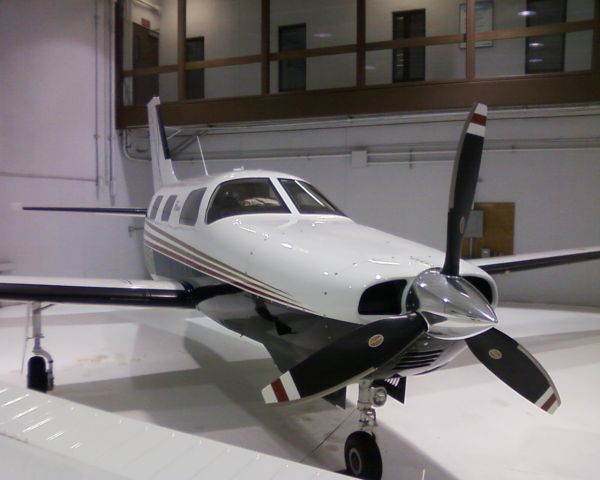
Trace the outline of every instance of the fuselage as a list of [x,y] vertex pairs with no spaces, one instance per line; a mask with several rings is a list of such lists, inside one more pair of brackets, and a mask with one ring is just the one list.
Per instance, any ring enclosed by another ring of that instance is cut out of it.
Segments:
[[[302,179],[285,174],[261,171],[237,171],[217,176],[202,178],[165,187],[156,192],[149,209],[144,232],[145,256],[148,269],[154,278],[168,278],[199,285],[227,283],[239,288],[238,294],[216,297],[200,304],[199,308],[224,325],[268,345],[271,339],[278,349],[288,342],[297,359],[355,327],[383,318],[397,316],[411,308],[414,281],[422,272],[442,266],[445,254],[432,248],[356,223],[343,214]],[[391,362],[391,370],[400,374],[419,373],[435,368],[453,358],[465,345],[461,338],[439,339],[425,334],[405,355]],[[474,283],[493,307],[497,301],[497,292],[492,277],[464,260],[461,264],[461,275]],[[291,332],[281,333],[281,328],[289,328]]]

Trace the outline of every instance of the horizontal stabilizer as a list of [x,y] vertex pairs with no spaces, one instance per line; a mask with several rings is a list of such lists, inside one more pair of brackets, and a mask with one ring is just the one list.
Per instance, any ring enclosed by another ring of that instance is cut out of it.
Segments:
[[147,212],[147,208],[121,208],[99,207],[52,207],[30,206],[20,206],[20,210],[27,211],[52,212],[81,213],[89,213],[105,215],[112,215],[134,217],[145,217]]

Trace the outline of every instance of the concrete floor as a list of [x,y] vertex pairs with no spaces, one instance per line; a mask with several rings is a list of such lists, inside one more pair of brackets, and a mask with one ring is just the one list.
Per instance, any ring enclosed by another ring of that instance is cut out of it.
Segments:
[[[342,470],[344,438],[357,428],[358,415],[350,408],[342,412],[321,400],[301,406],[264,406],[259,390],[279,375],[263,346],[225,330],[200,313],[158,309],[114,308],[60,305],[44,311],[45,331],[44,347],[54,355],[56,382],[55,395],[141,420],[337,471]],[[391,400],[377,412],[380,424],[378,438],[384,462],[384,479],[597,479],[600,444],[600,309],[578,309],[525,306],[506,306],[498,309],[501,330],[519,339],[549,371],[560,392],[563,404],[553,416],[538,410],[498,381],[466,351],[445,369],[424,376],[409,378],[406,406]],[[25,378],[21,371],[24,344],[25,306],[11,306],[0,309],[0,379],[23,386]],[[357,388],[351,387],[347,398],[354,402]]]

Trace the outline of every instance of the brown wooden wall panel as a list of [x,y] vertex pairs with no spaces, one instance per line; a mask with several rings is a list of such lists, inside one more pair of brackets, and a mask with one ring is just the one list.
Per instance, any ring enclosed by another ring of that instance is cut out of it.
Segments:
[[[480,258],[480,253],[482,248],[489,248],[493,256],[501,255],[510,255],[514,253],[514,233],[515,203],[509,202],[485,202],[479,203],[475,202],[474,210],[481,210],[484,212],[483,227],[483,237],[472,239],[473,255],[471,258]],[[462,250],[462,254],[463,258],[469,258],[470,242],[468,238],[463,241]]]
[[[467,108],[475,101],[484,102],[491,107],[525,105],[540,105],[562,103],[580,103],[600,101],[600,73],[581,73],[520,77],[497,79],[441,83],[437,82],[336,89],[255,96],[212,99],[171,103],[165,103],[162,107],[165,122],[169,125],[186,125],[287,119],[292,118],[353,115],[418,111],[437,111],[446,109]],[[120,108],[118,116],[118,129],[147,125],[145,106],[126,106]]]

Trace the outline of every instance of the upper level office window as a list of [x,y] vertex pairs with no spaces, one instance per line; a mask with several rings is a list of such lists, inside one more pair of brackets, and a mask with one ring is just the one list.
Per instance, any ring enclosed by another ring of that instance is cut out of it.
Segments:
[[[406,48],[398,48],[393,50],[393,82],[425,80],[425,46],[420,47]],[[425,37],[425,9],[416,10],[393,12],[393,40],[398,39],[420,37]]]
[[180,214],[179,223],[183,225],[194,226],[196,223],[198,218],[200,205],[201,201],[206,190],[206,188],[202,188],[194,190],[189,194],[184,203]]
[[[560,72],[564,70],[565,34],[557,34],[555,35],[550,35],[531,37],[526,37],[526,73],[541,73]],[[520,15],[525,15],[527,27],[539,26],[543,25],[561,23],[566,21],[566,0],[528,0],[526,10],[521,12]]]
[[169,219],[172,210],[174,205],[177,198],[177,195],[170,195],[164,205],[163,210],[161,216],[161,221],[167,222]]
[[[186,89],[186,99],[201,99],[205,97],[204,88],[204,69],[199,69],[195,70],[186,70],[185,91]],[[186,62],[199,61],[203,61],[205,58],[205,44],[203,35],[198,37],[190,38],[186,38],[186,50],[185,52]]]
[[[306,58],[282,60],[279,63],[279,91],[291,91],[306,90]],[[279,51],[306,50],[306,24],[291,25],[279,27]]]

